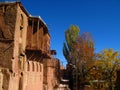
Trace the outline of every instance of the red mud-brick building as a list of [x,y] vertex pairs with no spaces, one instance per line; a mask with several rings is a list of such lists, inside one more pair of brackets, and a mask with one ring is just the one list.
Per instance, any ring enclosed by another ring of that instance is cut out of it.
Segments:
[[[46,90],[52,90],[56,89],[59,85],[60,81],[59,83],[60,79],[60,75],[59,77],[60,73],[60,65],[59,67],[60,64],[58,59],[54,58],[52,59],[54,60],[47,59],[49,60],[44,60],[45,65],[43,66],[45,67],[44,72],[45,70],[44,74],[44,78],[43,82],[44,80],[44,85],[46,85],[47,89],[43,89]],[[45,88],[45,87],[44,86],[44,88]]]
[[50,49],[50,35],[47,27],[43,20],[39,17],[35,17],[30,15],[29,14],[20,2],[3,2],[1,3],[0,4],[0,90],[53,90],[54,87],[59,84],[59,63],[60,65],[59,60],[52,57],[52,53]]

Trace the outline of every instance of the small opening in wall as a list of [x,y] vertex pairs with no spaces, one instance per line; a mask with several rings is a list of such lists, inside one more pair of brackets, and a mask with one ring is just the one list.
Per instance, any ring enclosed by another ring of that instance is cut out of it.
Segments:
[[21,22],[20,20],[21,25],[22,27],[24,23],[24,19],[22,13],[21,16]]
[[14,57],[11,58],[14,59]]
[[2,89],[4,90],[4,86],[2,86]]
[[32,71],[34,71],[34,63],[32,61]]
[[28,61],[27,66],[27,71],[30,71],[30,65]]
[[12,73],[14,72],[10,69],[9,71]]
[[21,76],[23,76],[23,72],[21,72]]

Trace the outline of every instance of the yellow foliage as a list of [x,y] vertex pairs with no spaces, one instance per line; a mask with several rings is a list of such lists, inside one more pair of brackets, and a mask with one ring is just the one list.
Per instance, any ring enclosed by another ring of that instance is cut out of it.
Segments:
[[118,51],[114,51],[113,49],[105,49],[101,52],[103,53],[100,53],[98,58],[100,59],[98,60],[96,60],[95,65],[97,68],[97,70],[96,71],[100,74],[102,79],[108,79],[108,81],[111,77],[112,80],[115,80],[116,76],[116,70],[120,68],[120,64],[119,66],[120,62],[120,60],[118,58],[119,54]]

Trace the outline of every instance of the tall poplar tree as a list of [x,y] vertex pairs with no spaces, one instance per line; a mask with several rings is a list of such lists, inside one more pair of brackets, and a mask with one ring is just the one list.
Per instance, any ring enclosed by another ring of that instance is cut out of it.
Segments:
[[[80,30],[78,26],[74,25],[71,25],[68,29],[67,31],[66,29],[65,36],[65,40],[67,41],[64,42],[63,51],[64,56],[66,59],[68,63],[68,65],[73,65],[75,60],[74,59],[73,55],[72,55],[74,48],[73,46],[76,41],[76,40],[79,35]],[[68,69],[69,74],[68,79],[69,77],[69,88],[72,90],[73,90],[74,84],[75,83],[73,73],[74,75],[74,72],[72,68],[73,68],[73,66],[69,66],[69,71]]]
[[72,58],[73,46],[74,42],[76,42],[76,40],[79,35],[80,30],[78,26],[74,25],[71,25],[67,31],[65,33],[65,38],[66,42],[65,40],[63,48],[63,53],[68,63],[73,63],[73,56]]
[[[81,35],[79,35],[80,30],[78,26],[72,25],[65,33],[65,37],[66,41],[64,43],[63,49],[63,53],[67,61],[69,66],[73,66],[71,67],[75,69],[74,70],[72,69],[71,68],[69,73],[71,74],[72,72],[72,76],[69,77],[73,79],[71,80],[75,80],[73,81],[69,81],[71,82],[75,82],[76,84],[75,83],[76,87],[76,90],[80,89],[78,87],[80,83],[78,83],[78,81],[80,82],[85,80],[88,73],[91,67],[90,65],[94,54],[94,46],[91,35],[89,34],[91,33],[86,32]],[[80,80],[82,81],[79,81]]]

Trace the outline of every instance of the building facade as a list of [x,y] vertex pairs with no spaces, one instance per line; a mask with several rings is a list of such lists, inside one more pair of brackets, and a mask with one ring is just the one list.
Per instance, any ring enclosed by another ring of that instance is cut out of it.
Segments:
[[39,17],[35,17],[30,15],[29,14],[20,2],[7,2],[5,3],[0,3],[0,90],[53,90],[54,86],[57,84],[58,80],[56,79],[54,75],[56,68],[54,64],[55,64],[53,60],[52,55],[50,48],[50,35],[47,27],[43,20]]

